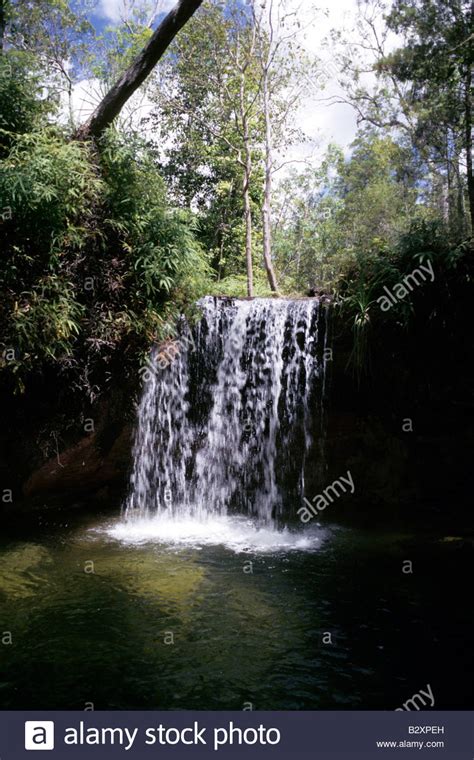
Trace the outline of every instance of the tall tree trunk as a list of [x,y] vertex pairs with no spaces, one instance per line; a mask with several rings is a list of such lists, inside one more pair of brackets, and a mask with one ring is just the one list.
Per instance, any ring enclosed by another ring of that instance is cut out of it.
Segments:
[[446,218],[450,232],[453,234],[454,230],[453,199],[452,186],[451,161],[450,154],[449,131],[449,127],[446,128],[445,143],[446,176],[447,178],[447,218]]
[[253,281],[253,268],[252,245],[253,230],[252,229],[252,216],[250,190],[250,182],[252,171],[251,155],[248,143],[246,141],[245,146],[246,157],[244,170],[243,189],[245,228],[245,251],[246,261],[247,283],[247,295],[252,298],[254,294]]
[[457,228],[463,237],[467,235],[467,231],[469,226],[466,215],[465,198],[465,186],[462,172],[460,166],[459,152],[456,158],[454,167],[456,179],[457,216]]
[[465,117],[466,145],[465,143],[467,166],[467,180],[471,229],[471,233],[474,234],[474,187],[473,164],[473,157],[472,153],[473,149],[472,122],[472,103],[471,99],[472,93],[472,71],[469,63],[466,70],[465,89]]
[[76,137],[80,139],[98,138],[119,114],[124,105],[133,94],[149,75],[178,32],[201,5],[204,0],[178,0],[176,6],[171,10],[158,27],[145,47],[126,71],[109,91],[90,117],[77,131]]
[[272,184],[273,158],[272,152],[273,148],[272,120],[271,122],[270,106],[268,86],[268,67],[265,67],[263,73],[263,101],[265,124],[265,166],[264,197],[262,210],[263,226],[263,255],[264,263],[271,291],[277,294],[278,290],[277,281],[272,261],[272,235],[271,218]]
[[253,169],[252,162],[248,116],[245,103],[245,76],[246,66],[241,68],[240,77],[240,90],[239,94],[240,102],[240,116],[242,127],[242,132],[244,151],[243,172],[243,184],[242,188],[243,192],[245,229],[245,250],[247,281],[247,295],[252,298],[254,294],[253,281],[253,270],[252,239],[253,235],[250,187],[250,183]]

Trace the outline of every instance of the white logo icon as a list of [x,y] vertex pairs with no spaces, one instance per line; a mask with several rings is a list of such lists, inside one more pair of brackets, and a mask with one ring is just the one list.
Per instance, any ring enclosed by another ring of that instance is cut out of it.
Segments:
[[25,721],[25,750],[54,750],[54,721]]

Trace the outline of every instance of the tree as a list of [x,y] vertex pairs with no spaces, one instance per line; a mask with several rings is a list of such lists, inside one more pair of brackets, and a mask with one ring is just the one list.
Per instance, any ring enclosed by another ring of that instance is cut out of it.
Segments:
[[[338,57],[342,73],[340,80],[346,95],[331,100],[351,103],[356,110],[359,123],[383,130],[390,129],[394,135],[404,134],[427,165],[427,180],[437,195],[454,239],[465,237],[470,220],[471,230],[474,218],[474,189],[472,161],[472,110],[473,4],[462,0],[394,0],[388,14],[383,0],[366,0],[361,3],[357,36]],[[404,45],[393,50],[393,33],[403,38]],[[376,83],[367,82],[366,73],[376,74]]]
[[72,115],[72,94],[79,61],[85,57],[94,37],[92,27],[86,17],[86,10],[80,0],[73,5],[65,0],[13,0],[9,3],[4,0],[0,12],[0,35],[3,39],[3,46],[6,53],[14,55],[17,62],[24,60],[26,69],[41,76],[44,99],[59,106],[65,95]]
[[126,102],[147,78],[179,31],[200,6],[203,0],[178,0],[177,4],[167,15],[155,31],[146,46],[104,97],[92,114],[76,133],[76,137],[82,139],[93,138],[98,139],[118,115]]
[[286,289],[292,291],[324,290],[331,289],[335,283],[344,245],[344,238],[338,212],[342,205],[343,197],[341,177],[344,169],[343,151],[331,145],[320,165],[297,172],[295,167],[276,189],[274,209],[274,251],[281,279]]
[[318,169],[310,169],[294,175],[283,184],[280,190],[280,212],[277,216],[276,235],[276,249],[280,269],[289,279],[291,285],[300,289],[314,288],[333,289],[349,264],[361,270],[375,259],[385,260],[389,266],[390,253],[415,217],[430,217],[430,210],[420,204],[420,166],[410,146],[397,143],[388,135],[382,136],[373,131],[368,133],[360,132],[353,144],[351,158],[345,162],[340,150],[332,146]]
[[[153,127],[175,134],[171,143],[163,151],[164,171],[168,175],[171,187],[188,206],[199,209],[202,229],[215,232],[215,239],[211,242],[217,273],[235,274],[240,268],[231,249],[240,243],[235,225],[230,218],[240,213],[244,221],[243,259],[246,263],[248,295],[253,293],[253,264],[257,251],[261,255],[271,291],[276,293],[278,288],[272,257],[272,205],[274,176],[285,162],[284,154],[292,143],[304,139],[294,124],[295,112],[306,90],[313,68],[295,37],[301,31],[290,13],[285,10],[285,0],[243,4],[233,0],[224,9],[213,3],[206,3],[194,25],[183,33],[159,74],[153,99],[158,103]],[[236,185],[240,181],[240,211]],[[193,65],[197,55],[200,67]]]
[[[35,0],[7,5],[3,51],[0,55],[0,280],[3,297],[0,309],[0,381],[21,392],[35,373],[53,379],[61,372],[68,388],[86,393],[90,401],[106,386],[106,374],[117,361],[123,370],[136,368],[141,353],[149,350],[150,343],[169,337],[173,322],[207,289],[207,257],[195,237],[192,216],[169,206],[165,187],[155,156],[142,138],[112,129],[100,135],[100,156],[92,140],[72,139],[64,127],[64,113],[54,106],[63,83],[54,63],[58,49],[72,79],[81,68],[80,48],[73,45],[72,30],[54,26],[63,22],[60,12],[63,0]],[[57,33],[59,47],[54,49],[49,43]]]
[[260,74],[256,58],[257,32],[247,8],[234,1],[225,8],[208,2],[192,27],[184,31],[159,74],[153,98],[157,105],[153,120],[154,127],[173,134],[172,142],[163,150],[164,169],[176,194],[190,207],[200,210],[204,225],[209,230],[207,219],[215,217],[218,207],[222,212],[213,246],[217,268],[221,268],[224,250],[240,243],[237,235],[228,236],[233,214],[237,213],[244,219],[243,243],[248,295],[253,296],[254,220],[254,206],[263,135],[259,96]]
[[247,272],[247,293],[249,297],[253,297],[253,268],[252,245],[252,212],[250,190],[250,183],[253,171],[252,150],[252,121],[255,117],[256,91],[252,65],[254,60],[256,43],[256,30],[253,24],[249,26],[248,19],[237,6],[234,10],[235,38],[235,46],[230,47],[230,54],[238,74],[238,97],[236,113],[236,122],[242,138],[243,151],[238,150],[238,159],[243,167],[243,183],[244,215],[246,232],[245,245],[245,256]]
[[261,108],[264,122],[264,186],[262,210],[263,250],[263,259],[271,290],[276,293],[278,289],[272,258],[272,207],[274,175],[281,168],[276,157],[278,153],[287,149],[294,141],[303,139],[302,132],[294,127],[294,117],[316,69],[315,64],[304,52],[298,40],[301,33],[301,24],[298,19],[293,6],[284,0],[252,0],[253,23],[257,32],[257,57],[260,69],[260,80],[259,87]]
[[[416,116],[419,136],[427,135],[427,140],[438,154],[445,152],[448,160],[448,183],[450,179],[451,164],[458,170],[459,151],[456,146],[461,145],[464,155],[464,166],[467,184],[469,213],[472,231],[474,228],[474,183],[472,149],[472,69],[474,58],[474,6],[470,0],[396,0],[387,19],[388,28],[405,36],[405,47],[398,49],[379,64],[386,67],[400,82],[411,83],[409,102]],[[454,153],[455,159],[450,161],[450,152]]]

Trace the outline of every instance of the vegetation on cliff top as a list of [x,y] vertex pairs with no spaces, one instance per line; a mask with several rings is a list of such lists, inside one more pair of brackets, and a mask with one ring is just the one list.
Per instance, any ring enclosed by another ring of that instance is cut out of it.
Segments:
[[[152,342],[167,336],[177,313],[193,313],[196,297],[207,292],[225,295],[336,292],[355,337],[354,364],[363,365],[369,333],[378,322],[407,326],[416,308],[428,319],[440,314],[435,299],[471,283],[473,193],[472,156],[472,8],[442,0],[395,1],[388,10],[377,0],[361,4],[358,28],[350,41],[337,34],[332,41],[340,95],[359,115],[359,132],[347,155],[332,145],[317,165],[286,169],[275,187],[275,180],[292,145],[306,142],[295,116],[307,93],[308,72],[323,96],[328,64],[309,56],[283,0],[277,4],[288,27],[274,36],[264,5],[204,2],[139,91],[148,99],[144,118],[119,118],[96,141],[79,139],[74,110],[74,86],[86,80],[109,91],[155,35],[144,6],[112,28],[96,33],[82,4],[55,0],[28,3],[0,0],[0,280],[1,376],[8,387],[22,390],[31,377],[51,367],[92,398],[102,390],[107,367],[118,357],[123,365],[133,367]],[[384,310],[379,299],[425,261],[434,267],[435,287],[417,288]],[[386,48],[388,33],[397,34],[398,47]],[[369,86],[363,72],[369,69],[374,76]]]

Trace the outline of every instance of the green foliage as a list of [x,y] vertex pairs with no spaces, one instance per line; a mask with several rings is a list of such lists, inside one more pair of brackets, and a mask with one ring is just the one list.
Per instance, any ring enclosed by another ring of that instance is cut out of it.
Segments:
[[[90,50],[93,46],[93,29],[86,17],[90,9],[89,0],[76,0],[72,3],[67,0],[2,0],[5,12],[5,24],[3,44],[4,58],[19,57],[31,83],[30,91],[25,90],[21,99],[15,101],[22,109],[24,105],[31,106],[32,98],[38,96],[37,105],[46,105],[56,107],[66,104],[65,96],[68,98],[70,110],[72,105],[72,92],[74,83],[84,78]],[[40,82],[42,91],[40,95],[37,92]]]
[[[212,283],[211,289],[212,295],[240,298],[247,296],[247,281],[245,275],[231,275],[216,283]],[[268,282],[263,272],[258,271],[254,279],[254,295],[257,297],[272,297],[273,295],[269,287]]]
[[195,291],[199,294],[207,281],[206,258],[195,239],[196,223],[191,214],[182,210],[172,210],[167,207],[166,188],[159,172],[153,155],[140,140],[125,140],[112,131],[108,137],[108,143],[101,153],[104,174],[107,180],[106,203],[111,216],[107,220],[107,224],[121,234],[123,254],[127,256],[131,269],[128,286],[132,295],[138,299],[142,307],[151,308],[173,291],[174,298],[183,301]]
[[[340,82],[348,100],[355,107],[359,125],[368,130],[388,131],[399,143],[401,137],[416,152],[423,171],[423,190],[426,200],[446,222],[446,229],[454,245],[471,233],[474,216],[474,180],[472,166],[472,85],[474,5],[468,0],[375,0],[365,0],[359,3],[355,34],[346,40],[338,57],[341,70]],[[336,45],[344,37],[335,31],[331,37]],[[365,76],[370,71],[374,76]]]
[[305,292],[311,287],[330,291],[337,280],[343,243],[338,212],[343,204],[340,178],[344,167],[343,151],[331,145],[320,167],[299,173],[294,171],[279,187],[276,198],[274,240],[275,257],[280,277],[280,284],[285,292],[297,291]]
[[109,27],[95,39],[94,49],[90,57],[91,59],[90,66],[92,75],[108,86],[112,86],[134,60],[148,42],[153,33],[152,29],[145,25],[145,20],[141,14],[125,25],[117,27]]
[[[473,275],[472,254],[468,240],[454,247],[450,242],[445,223],[439,219],[429,220],[419,217],[414,219],[391,250],[356,257],[341,279],[337,298],[343,320],[352,328],[354,343],[350,363],[359,381],[370,371],[371,357],[371,347],[370,334],[377,331],[379,335],[390,329],[405,331],[412,328],[416,319],[425,325],[432,320],[444,321],[443,314],[446,302],[451,299],[451,292],[461,292],[472,287]],[[414,272],[421,265],[430,265],[434,275],[433,283],[429,280],[410,291],[404,298],[399,299],[386,311],[382,310],[378,300],[386,295],[386,287],[390,291],[408,275]]]
[[163,337],[164,326],[206,289],[207,261],[195,239],[192,227],[186,214],[168,209],[164,187],[155,162],[145,145],[124,139],[112,132],[107,137],[99,166],[97,157],[88,145],[68,141],[54,129],[17,136],[8,155],[0,164],[0,206],[10,211],[0,227],[1,246],[0,283],[4,296],[0,311],[4,372],[15,377],[18,388],[22,388],[30,373],[55,365],[73,373],[76,382],[92,394],[94,380],[119,351],[132,359],[152,341]]
[[12,134],[29,132],[39,125],[51,107],[49,101],[38,99],[38,94],[40,90],[39,75],[34,66],[31,55],[23,52],[17,53],[12,51],[0,55],[0,156],[4,153],[11,143]]
[[259,104],[260,64],[254,49],[255,42],[248,8],[234,0],[226,5],[206,1],[193,20],[182,31],[160,67],[151,97],[156,106],[151,118],[163,158],[163,174],[175,203],[196,213],[199,221],[198,234],[200,240],[210,255],[217,280],[245,272],[245,235],[243,190],[246,140],[250,146],[252,165],[249,182],[253,216],[255,252],[258,248],[262,199],[263,174],[262,169],[263,120]]
[[378,67],[392,77],[405,91],[404,110],[411,126],[411,136],[413,143],[431,165],[435,164],[444,181],[444,211],[449,234],[453,240],[467,235],[470,224],[472,229],[474,209],[474,181],[471,163],[468,159],[472,152],[472,85],[474,5],[470,2],[438,0],[395,0],[386,18],[387,27],[403,39],[404,45],[379,60]]
[[352,145],[353,151],[349,160],[345,161],[340,150],[332,145],[319,169],[292,175],[280,188],[279,207],[276,214],[278,221],[275,238],[275,245],[278,265],[288,284],[304,292],[308,289],[334,290],[348,266],[359,265],[366,258],[383,256],[384,251],[390,250],[408,227],[412,216],[424,213],[418,206],[419,190],[417,185],[419,168],[411,151],[388,136],[373,134],[360,134]]
[[[285,274],[284,285],[286,290],[295,288],[301,292],[311,289],[334,292],[344,325],[353,335],[353,349],[350,362],[358,381],[370,370],[373,335],[385,325],[405,331],[412,325],[414,314],[431,316],[437,311],[432,299],[435,291],[442,300],[447,282],[470,276],[468,264],[469,242],[455,242],[436,206],[425,193],[424,166],[415,152],[403,142],[377,132],[359,134],[352,147],[352,154],[346,162],[337,148],[331,148],[319,169],[292,176],[281,186],[275,243],[280,271]],[[384,288],[392,288],[421,264],[431,262],[437,274],[435,287],[428,285],[411,293],[384,312],[376,300],[385,294]]]
[[[235,0],[225,6],[209,1],[179,35],[155,75],[151,97],[157,108],[149,119],[155,131],[155,150],[140,139],[110,131],[98,152],[89,145],[70,141],[62,128],[50,126],[51,117],[64,119],[65,94],[69,96],[72,123],[72,85],[92,72],[105,84],[120,74],[151,35],[150,14],[136,12],[121,26],[94,37],[80,0],[72,5],[65,0],[15,0],[7,3],[6,28],[0,65],[0,285],[4,294],[0,309],[3,357],[1,375],[22,388],[34,373],[59,368],[92,396],[116,357],[131,364],[154,341],[166,336],[170,323],[204,292],[233,296],[245,296],[245,236],[243,187],[248,172],[252,210],[254,262],[260,262],[262,247],[261,219],[265,133],[262,106],[262,63],[270,43],[262,29],[256,37],[248,7]],[[376,96],[367,96],[358,73],[354,74],[352,98],[371,126],[358,134],[348,158],[332,146],[318,168],[290,175],[280,186],[274,210],[274,258],[283,292],[330,291],[339,295],[343,317],[354,334],[353,366],[359,379],[368,366],[371,338],[379,324],[407,328],[416,308],[430,320],[437,311],[427,291],[413,293],[384,314],[376,303],[385,286],[390,288],[423,261],[430,261],[438,274],[434,291],[456,281],[469,282],[467,190],[473,174],[466,162],[472,56],[469,38],[473,13],[466,3],[455,4],[432,0],[396,0],[387,19],[388,28],[404,35],[406,45],[386,56],[377,48],[376,72],[379,78]],[[274,148],[282,150],[303,137],[285,117],[299,52],[288,43],[281,64],[275,66],[270,77]],[[262,269],[256,270],[255,295],[270,295]]]

